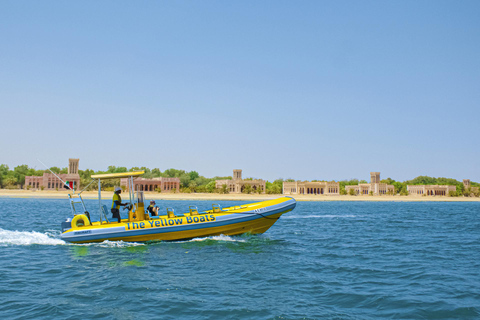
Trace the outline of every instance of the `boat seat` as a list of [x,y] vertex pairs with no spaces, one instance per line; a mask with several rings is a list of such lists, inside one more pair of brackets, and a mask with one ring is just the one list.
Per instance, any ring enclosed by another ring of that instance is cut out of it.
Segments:
[[167,214],[168,218],[174,218],[176,217],[174,211],[174,209],[172,208],[167,208]]
[[189,206],[189,212],[190,216],[196,215],[200,214],[198,212],[198,208],[195,206]]
[[218,204],[213,204],[212,207],[214,213],[222,212],[224,210],[222,210],[220,205]]

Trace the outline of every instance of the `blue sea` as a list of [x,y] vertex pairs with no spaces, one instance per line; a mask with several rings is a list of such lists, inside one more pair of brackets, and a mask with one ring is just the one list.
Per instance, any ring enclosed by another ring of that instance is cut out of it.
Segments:
[[[406,202],[298,202],[295,210],[286,214],[263,235],[219,236],[176,242],[135,243],[115,242],[81,245],[68,244],[59,239],[60,222],[71,215],[68,200],[0,198],[0,319],[480,319],[480,203]],[[178,212],[188,211],[188,205],[195,204],[201,209],[211,208],[211,201],[157,201],[162,208],[173,207]],[[97,216],[98,201],[85,200],[93,218]],[[219,201],[222,206],[248,202]]]

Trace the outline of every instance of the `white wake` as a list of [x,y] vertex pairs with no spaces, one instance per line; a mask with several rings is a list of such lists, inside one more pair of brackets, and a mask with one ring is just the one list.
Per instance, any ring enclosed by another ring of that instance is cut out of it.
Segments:
[[100,243],[96,243],[76,244],[68,243],[60,239],[56,238],[53,233],[45,232],[47,233],[42,233],[34,231],[15,231],[5,230],[0,228],[0,246],[15,245],[21,245],[25,246],[32,245],[62,245],[85,246],[94,246],[108,248],[116,247],[117,248],[137,246],[141,246],[145,244],[140,243],[119,241],[110,241],[106,240]]
[[32,245],[36,244],[41,245],[66,245],[67,243],[63,240],[51,237],[49,234],[32,231],[31,232],[25,231],[15,231],[5,230],[0,228],[0,245]]
[[246,240],[244,239],[235,238],[228,236],[224,235],[221,235],[217,236],[212,236],[201,238],[194,238],[188,241],[194,242],[199,241],[203,241],[212,240],[217,241],[236,242],[246,242]]

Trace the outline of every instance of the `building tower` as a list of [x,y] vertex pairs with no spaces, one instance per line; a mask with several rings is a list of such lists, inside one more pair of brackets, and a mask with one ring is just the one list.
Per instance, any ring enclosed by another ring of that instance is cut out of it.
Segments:
[[371,174],[371,184],[375,184],[380,183],[380,172],[373,172],[369,173]]
[[68,174],[78,174],[78,169],[79,159],[74,159],[70,158],[69,161]]
[[470,179],[463,179],[463,183],[465,190],[469,189],[471,185],[470,183]]
[[233,180],[242,180],[242,170],[240,169],[234,169],[233,172]]

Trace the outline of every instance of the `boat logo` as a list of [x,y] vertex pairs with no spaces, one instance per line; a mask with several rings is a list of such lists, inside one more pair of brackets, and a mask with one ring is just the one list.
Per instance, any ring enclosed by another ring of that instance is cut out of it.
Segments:
[[171,219],[167,219],[149,220],[145,222],[131,222],[127,223],[126,230],[130,230],[151,228],[155,228],[173,226],[177,225],[192,224],[207,222],[211,222],[216,221],[215,215],[200,215],[202,216],[186,217],[182,217]]

